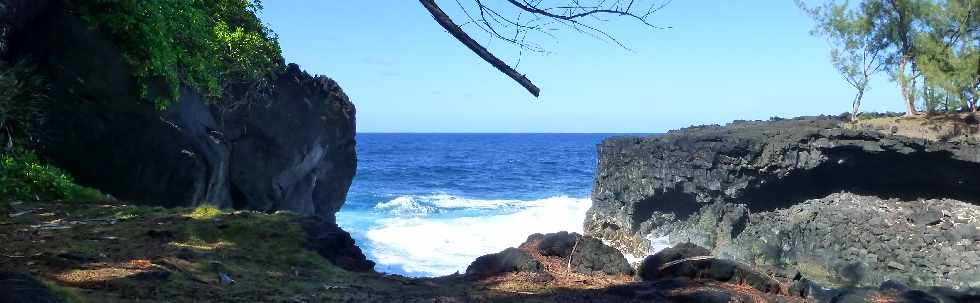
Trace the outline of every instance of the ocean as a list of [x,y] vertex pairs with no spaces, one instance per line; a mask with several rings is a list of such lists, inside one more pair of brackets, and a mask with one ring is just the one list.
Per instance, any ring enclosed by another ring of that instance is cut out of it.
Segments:
[[337,214],[338,224],[351,233],[358,245],[371,260],[377,262],[376,271],[415,277],[445,275],[465,271],[466,266],[477,257],[519,245],[531,234],[563,231],[581,232],[585,213],[592,203],[589,198],[596,164],[596,145],[610,134],[423,134],[366,133],[357,135],[358,169],[343,209]]

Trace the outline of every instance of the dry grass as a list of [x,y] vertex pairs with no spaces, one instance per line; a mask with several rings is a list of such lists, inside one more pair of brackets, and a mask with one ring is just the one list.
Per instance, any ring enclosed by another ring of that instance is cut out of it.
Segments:
[[974,113],[950,113],[946,114],[923,115],[911,117],[885,117],[861,120],[856,123],[846,123],[846,127],[854,129],[866,129],[878,131],[882,133],[898,135],[913,138],[924,139],[932,141],[947,141],[971,138],[980,141],[980,116]]

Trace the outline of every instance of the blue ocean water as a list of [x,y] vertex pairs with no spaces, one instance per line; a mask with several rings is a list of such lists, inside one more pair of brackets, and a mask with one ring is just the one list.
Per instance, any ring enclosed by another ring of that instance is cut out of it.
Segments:
[[358,170],[344,207],[337,215],[339,224],[352,235],[368,257],[376,262],[378,271],[413,276],[434,276],[463,272],[468,264],[479,256],[521,244],[529,234],[538,232],[581,231],[585,212],[591,204],[589,198],[596,161],[596,145],[609,134],[367,134],[357,134]]

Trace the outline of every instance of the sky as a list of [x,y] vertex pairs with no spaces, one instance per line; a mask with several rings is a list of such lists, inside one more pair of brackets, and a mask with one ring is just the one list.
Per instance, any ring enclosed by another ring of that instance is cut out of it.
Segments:
[[[613,20],[599,24],[627,45],[629,49],[567,29],[557,32],[554,38],[536,37],[548,53],[520,53],[516,47],[491,38],[474,27],[463,27],[476,39],[508,63],[520,62],[518,69],[542,89],[539,99],[476,56],[439,26],[417,0],[275,0],[265,2],[261,18],[279,35],[284,57],[310,73],[329,76],[338,82],[356,106],[358,132],[558,132],[587,133],[658,133],[691,125],[722,124],[735,120],[749,120],[824,114],[838,114],[849,110],[854,91],[829,64],[829,47],[825,39],[808,34],[814,23],[789,0],[675,0],[652,16],[650,22],[670,29],[652,29],[628,20]],[[901,111],[902,107],[898,88],[881,74],[871,84],[862,108],[867,111]],[[465,20],[454,0],[436,0],[459,24]],[[501,0],[485,1],[504,6]]]

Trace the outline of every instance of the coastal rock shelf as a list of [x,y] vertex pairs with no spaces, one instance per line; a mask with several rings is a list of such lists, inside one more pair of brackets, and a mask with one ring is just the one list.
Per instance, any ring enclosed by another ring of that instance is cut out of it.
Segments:
[[593,189],[593,204],[584,223],[587,234],[604,239],[625,252],[636,255],[647,255],[654,239],[672,244],[690,242],[710,248],[713,255],[764,266],[790,276],[798,271],[813,280],[840,285],[872,285],[891,279],[924,286],[980,287],[978,267],[980,202],[980,144],[970,140],[954,143],[913,139],[870,131],[843,129],[838,119],[820,117],[686,128],[653,138],[622,137],[607,139],[598,148],[599,163]]

